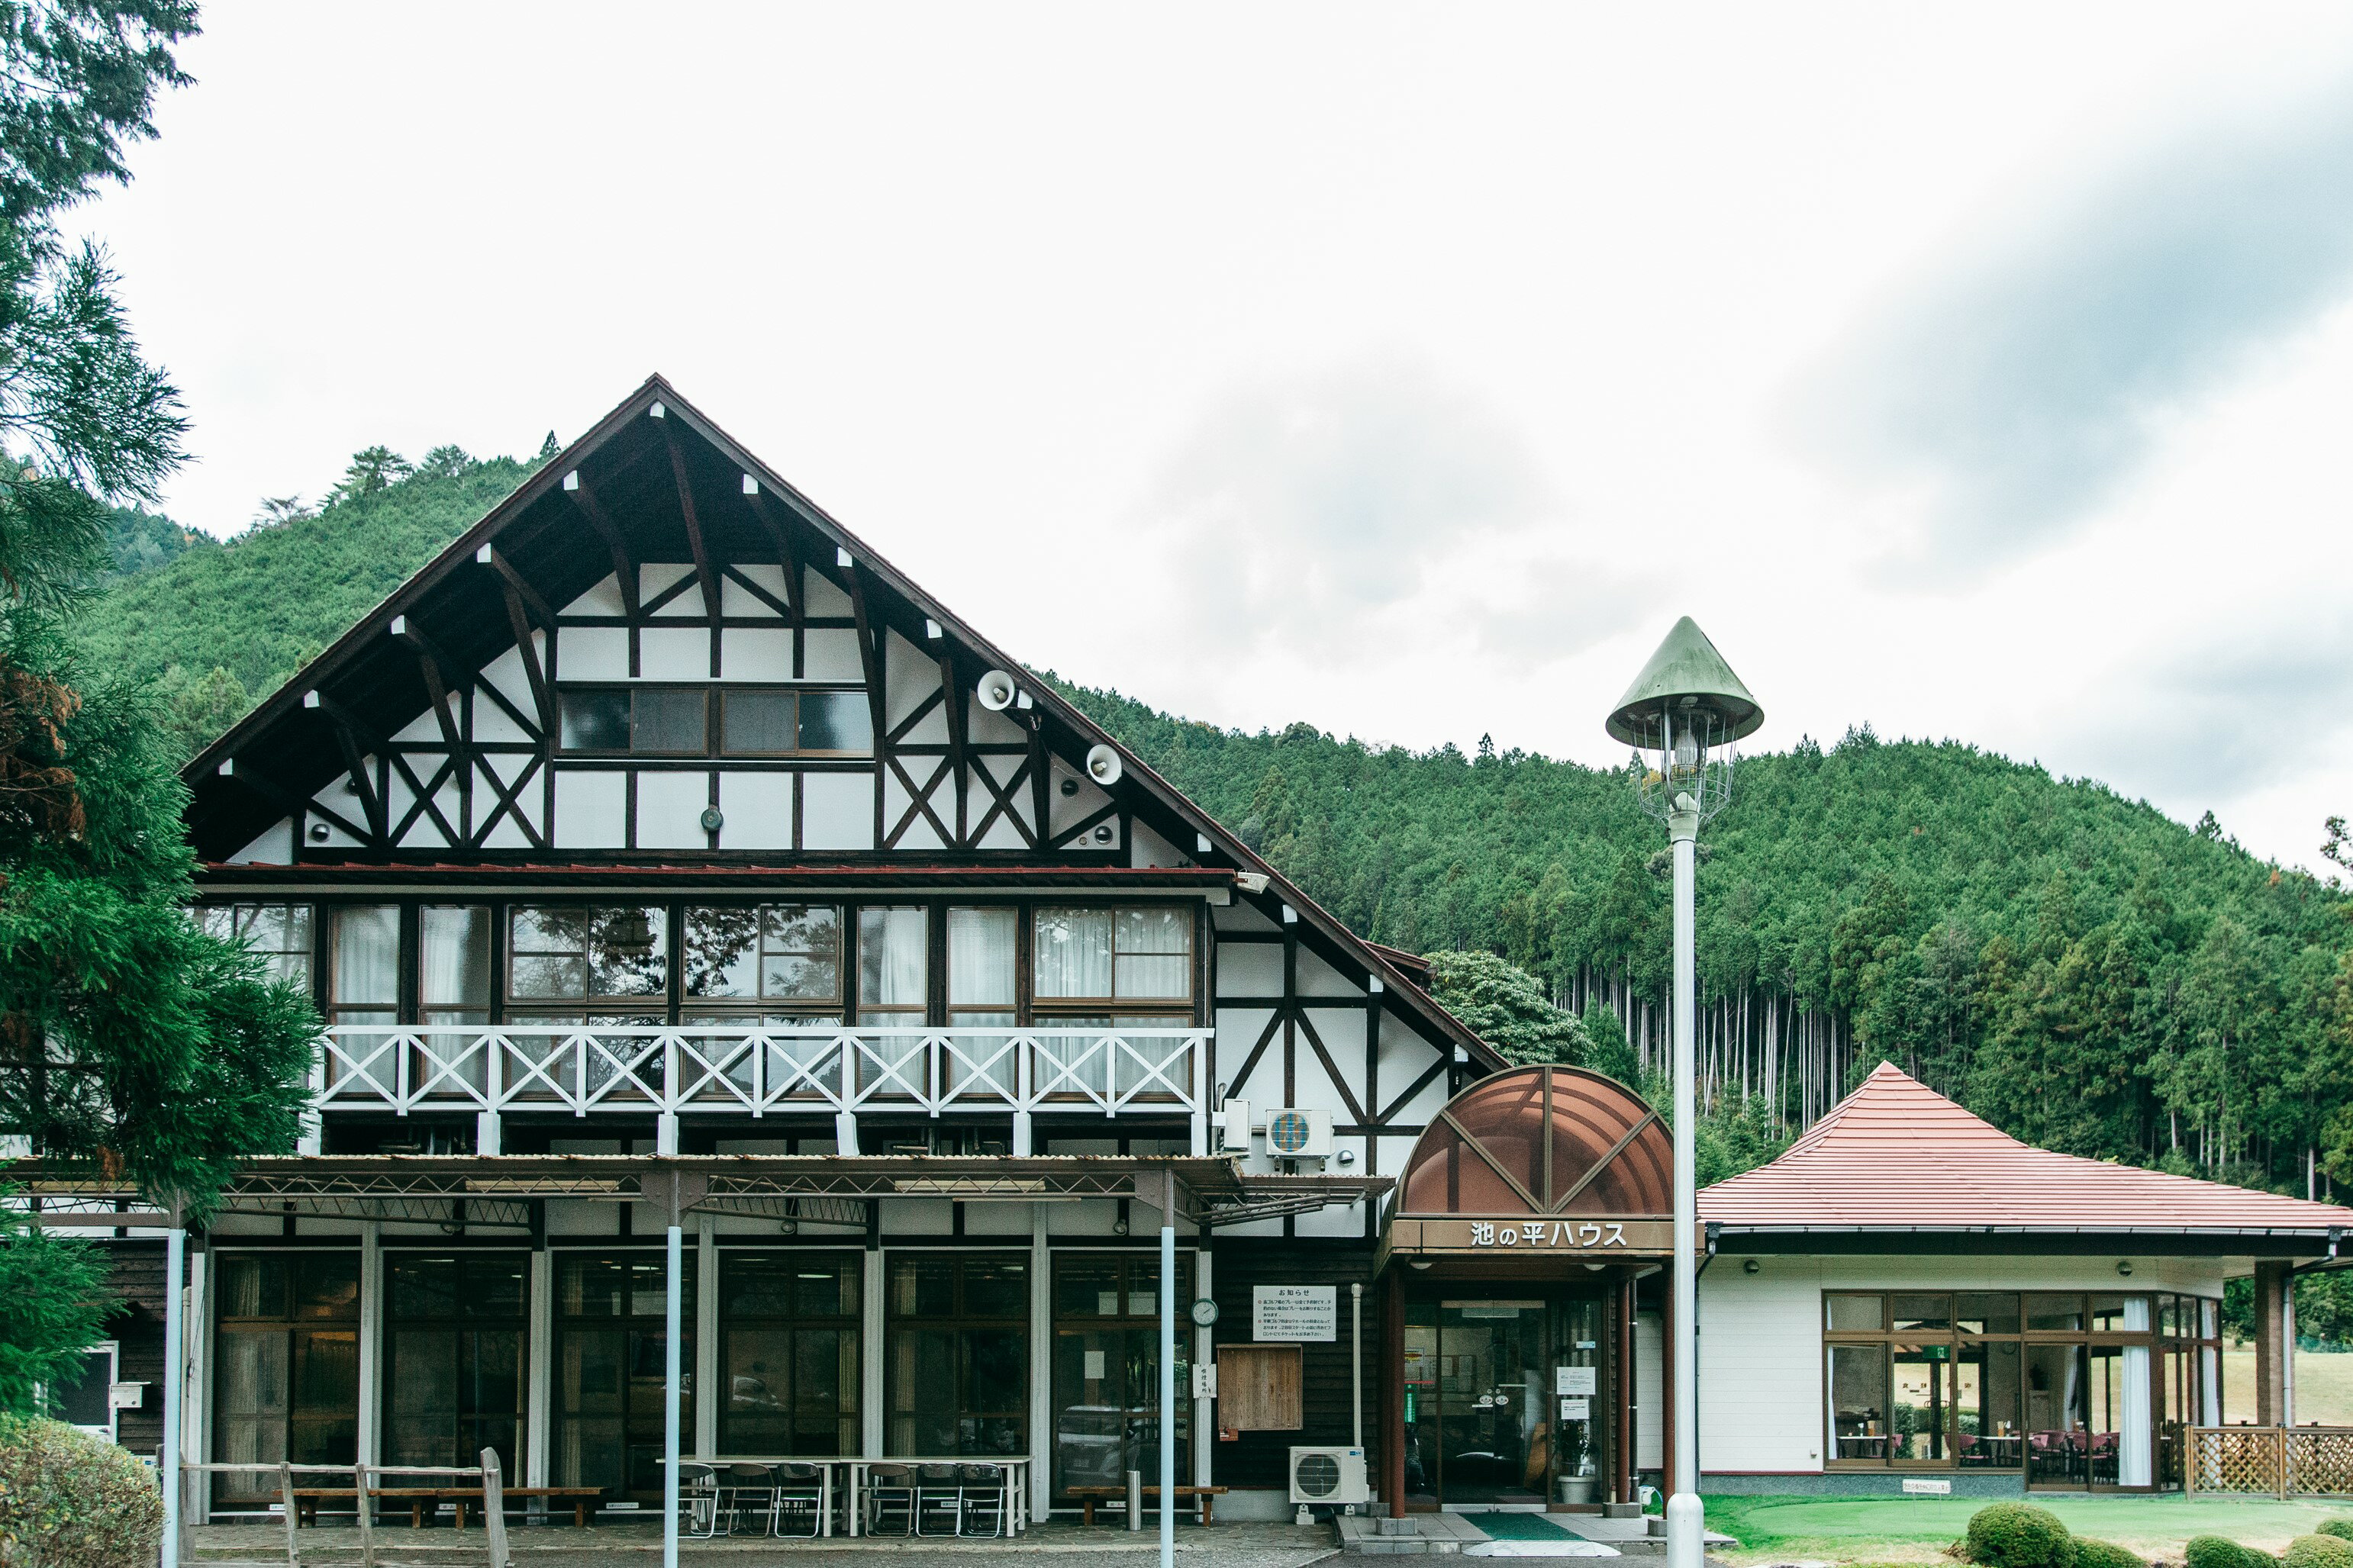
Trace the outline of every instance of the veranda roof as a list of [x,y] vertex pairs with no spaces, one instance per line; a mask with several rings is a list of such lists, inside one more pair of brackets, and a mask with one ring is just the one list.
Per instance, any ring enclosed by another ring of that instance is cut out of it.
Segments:
[[1700,1216],[1728,1237],[1775,1233],[2020,1232],[2299,1239],[2333,1245],[2336,1230],[2353,1232],[2353,1209],[2046,1151],[2018,1141],[1884,1062],[1778,1159],[1703,1190],[1698,1199]]

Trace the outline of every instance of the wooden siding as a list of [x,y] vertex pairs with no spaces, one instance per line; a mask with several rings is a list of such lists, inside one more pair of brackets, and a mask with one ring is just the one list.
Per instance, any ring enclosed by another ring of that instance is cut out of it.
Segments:
[[1378,1476],[1383,1292],[1376,1288],[1372,1275],[1373,1247],[1358,1241],[1220,1239],[1215,1243],[1211,1289],[1221,1313],[1212,1339],[1226,1345],[1250,1342],[1253,1285],[1333,1285],[1336,1293],[1337,1335],[1333,1342],[1303,1345],[1303,1426],[1296,1431],[1244,1432],[1234,1441],[1214,1441],[1212,1461],[1215,1483],[1234,1488],[1288,1488],[1288,1453],[1293,1447],[1347,1446],[1352,1438],[1349,1336],[1351,1281],[1366,1284],[1362,1325],[1364,1433],[1369,1475]]

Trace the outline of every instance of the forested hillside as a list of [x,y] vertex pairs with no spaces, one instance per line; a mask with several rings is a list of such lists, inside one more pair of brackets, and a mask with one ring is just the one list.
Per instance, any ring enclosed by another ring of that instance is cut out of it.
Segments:
[[[1741,762],[1733,805],[1706,832],[1699,885],[1704,1063],[1714,1122],[1755,1151],[1808,1122],[1884,1055],[2020,1135],[2058,1148],[2304,1191],[2309,1169],[2353,1180],[2348,902],[2333,886],[2253,859],[2206,825],[2194,831],[2109,791],[1956,744],[1881,741],[1864,726],[1828,748],[1810,741]],[[1644,1064],[1658,1060],[1668,964],[1663,841],[1621,775],[1517,752],[1377,750],[1300,725],[1250,735],[1175,719],[1109,692],[1065,687],[1074,700],[1359,931],[1411,951],[1488,950],[1533,973],[1570,1012],[1617,1018]],[[117,584],[84,616],[84,639],[106,662],[165,682],[191,747],[226,726],[523,479],[532,465],[438,450],[417,471],[375,447],[315,516],[298,509],[226,544],[185,548]]]

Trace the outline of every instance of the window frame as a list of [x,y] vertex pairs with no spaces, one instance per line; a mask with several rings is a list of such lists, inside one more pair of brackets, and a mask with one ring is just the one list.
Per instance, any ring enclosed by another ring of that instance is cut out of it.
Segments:
[[[730,1247],[718,1253],[718,1377],[725,1384],[716,1410],[717,1439],[720,1452],[799,1452],[797,1430],[800,1415],[799,1341],[803,1331],[847,1334],[851,1347],[851,1376],[843,1380],[833,1419],[838,1429],[834,1445],[811,1451],[811,1457],[833,1457],[854,1450],[863,1415],[863,1369],[870,1351],[863,1333],[865,1288],[861,1253],[853,1248],[779,1248]],[[737,1331],[781,1332],[788,1337],[786,1412],[782,1420],[790,1435],[783,1450],[746,1446],[730,1436],[735,1401],[731,1342]],[[796,1299],[792,1310],[783,1313],[732,1311],[728,1272],[754,1261],[797,1267],[831,1263],[857,1299],[847,1310],[823,1313],[802,1313]],[[842,1447],[840,1431],[845,1425],[850,1428],[849,1446]]]
[[[516,1384],[511,1449],[504,1461],[512,1474],[522,1476],[529,1457],[530,1326],[533,1317],[531,1254],[528,1250],[499,1249],[450,1254],[431,1248],[386,1248],[381,1273],[383,1384],[377,1451],[389,1458],[393,1455],[398,1335],[405,1331],[447,1336],[455,1341],[462,1387],[466,1337],[512,1332],[516,1348]],[[512,1316],[475,1315],[457,1311],[405,1316],[397,1312],[394,1274],[403,1266],[446,1260],[461,1270],[488,1260],[519,1261],[522,1289],[517,1311]],[[450,1458],[410,1461],[438,1464],[477,1458],[483,1445],[480,1440],[482,1426],[501,1417],[452,1408],[448,1436]]]
[[[867,700],[863,686],[845,683],[641,680],[558,681],[554,689],[558,719],[549,754],[555,760],[733,761],[737,762],[796,759],[819,761],[870,760],[876,755],[872,736],[863,749],[819,748],[802,745],[801,699],[810,695],[855,697],[861,704]],[[727,699],[736,693],[788,694],[794,698],[793,745],[786,749],[729,749],[724,733]],[[642,692],[685,692],[700,694],[702,700],[702,744],[695,749],[638,747],[636,694]],[[570,696],[620,692],[629,697],[629,745],[624,748],[572,746],[564,742],[562,705]]]
[[[2019,1405],[2010,1420],[2020,1437],[2027,1436],[2025,1348],[2036,1344],[2082,1347],[2086,1354],[2102,1347],[2146,1347],[2149,1352],[2151,1442],[2160,1445],[2166,1410],[2160,1352],[2168,1346],[2189,1350],[2198,1363],[2192,1379],[2204,1376],[2203,1357],[2193,1353],[2221,1343],[2162,1332],[2164,1300],[2170,1295],[2176,1302],[2177,1322],[2184,1303],[2194,1317],[2207,1299],[2156,1289],[1969,1289],[1948,1286],[1933,1288],[1822,1289],[1820,1313],[1823,1467],[1826,1471],[1962,1471],[2031,1475],[2024,1442],[2014,1464],[1962,1464],[1958,1374],[1971,1348],[2007,1343],[2020,1346]],[[1893,1419],[1896,1347],[1910,1344],[1941,1344],[1955,1395],[1946,1405],[1943,1459],[1897,1458]],[[1846,1459],[1838,1456],[1837,1410],[1831,1352],[1840,1345],[1883,1346],[1882,1457]],[[2007,1297],[2017,1305],[2017,1331],[1965,1331],[1957,1311],[1961,1297]],[[2143,1330],[2091,1328],[2093,1300],[2106,1297],[2137,1298],[2147,1303],[2148,1328]],[[2027,1304],[2031,1298],[2074,1298],[2079,1329],[2031,1329]],[[1894,1307],[1899,1298],[1938,1298],[1944,1304],[1942,1329],[1898,1329]],[[1875,1298],[1880,1304],[1878,1330],[1832,1328],[1834,1302]],[[2152,1448],[2152,1474],[2162,1487],[2163,1463]],[[2143,1488],[2105,1486],[2094,1489],[2137,1491]],[[1986,1419],[1981,1380],[1978,1416]]]

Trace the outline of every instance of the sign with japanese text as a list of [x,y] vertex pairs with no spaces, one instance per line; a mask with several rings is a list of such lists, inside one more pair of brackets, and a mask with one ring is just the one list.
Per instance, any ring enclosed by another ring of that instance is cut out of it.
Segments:
[[1673,1243],[1671,1219],[1609,1219],[1595,1217],[1503,1218],[1407,1218],[1396,1220],[1389,1237],[1389,1247],[1398,1251],[1461,1253],[1497,1257],[1577,1253],[1598,1260],[1613,1256],[1660,1255],[1670,1253]]
[[1312,1286],[1253,1285],[1253,1339],[1261,1342],[1336,1342],[1336,1286]]

